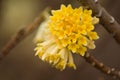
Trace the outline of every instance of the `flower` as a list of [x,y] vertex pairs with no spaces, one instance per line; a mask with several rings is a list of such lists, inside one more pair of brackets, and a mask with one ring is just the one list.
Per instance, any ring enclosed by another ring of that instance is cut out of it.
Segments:
[[97,40],[99,37],[95,31],[94,30],[94,25],[98,23],[99,21],[99,19],[95,17],[92,17],[92,10],[83,9],[83,7],[81,7],[73,9],[71,5],[66,6],[62,4],[60,10],[52,10],[52,16],[48,16],[48,19],[40,25],[40,27],[35,39],[37,46],[35,49],[36,53],[35,55],[38,55],[40,59],[47,62],[51,64],[58,69],[63,70],[64,70],[66,66],[70,67],[74,67],[72,68],[76,69],[76,67],[74,63],[72,53],[74,53],[78,54],[82,56],[84,56],[87,49],[94,49],[95,47],[94,40]]

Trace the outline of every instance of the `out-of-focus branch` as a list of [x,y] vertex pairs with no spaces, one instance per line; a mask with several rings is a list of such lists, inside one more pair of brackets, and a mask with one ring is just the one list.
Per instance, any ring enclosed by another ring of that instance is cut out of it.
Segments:
[[118,80],[120,79],[120,71],[116,70],[115,68],[111,68],[105,65],[101,62],[96,59],[96,58],[92,56],[88,53],[86,53],[84,57],[85,60],[93,66],[102,72],[111,76],[115,79],[119,79]]
[[107,31],[112,34],[116,41],[120,44],[120,26],[118,22],[103,8],[99,3],[98,0],[78,0],[80,4],[84,6],[85,5],[89,6],[90,8],[91,9],[92,9],[94,15],[95,15],[100,18],[100,22]]
[[26,26],[18,31],[8,42],[3,48],[1,51],[0,56],[0,60],[1,60],[7,55],[8,55],[11,50],[20,42],[26,37],[30,34],[39,26],[41,22],[43,22],[45,18],[46,12],[48,12],[49,9],[47,8],[36,18],[35,19],[30,25]]

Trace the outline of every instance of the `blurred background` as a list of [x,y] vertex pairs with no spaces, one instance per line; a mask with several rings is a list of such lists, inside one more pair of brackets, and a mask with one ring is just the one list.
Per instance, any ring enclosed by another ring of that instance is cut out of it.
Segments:
[[[68,68],[64,71],[60,71],[56,69],[51,67],[51,65],[41,61],[38,57],[34,56],[35,52],[34,53],[35,44],[33,43],[33,39],[37,31],[36,29],[32,34],[27,37],[21,42],[12,50],[11,50],[10,54],[1,61],[0,62],[0,80],[113,80],[112,78],[102,73],[98,70],[94,68],[89,64],[81,57],[78,55],[74,55],[75,62],[77,67],[77,70],[72,70],[74,69]],[[52,8],[53,9],[57,9],[59,8],[61,4],[71,4],[75,7],[79,7],[79,3],[75,0],[0,0],[0,51],[2,48],[17,31],[23,27],[29,24],[33,21],[36,16],[38,16],[41,11],[48,6]],[[100,25],[96,25],[96,30],[98,33],[100,37],[100,39],[96,41],[96,49],[94,50],[88,51],[93,55],[97,58],[97,59],[101,61],[105,64],[111,67],[114,67],[120,70],[120,45],[113,39],[111,34],[110,34]],[[116,1],[110,0],[100,0],[101,3],[111,15],[115,17],[115,18],[120,24],[120,0],[114,0]]]

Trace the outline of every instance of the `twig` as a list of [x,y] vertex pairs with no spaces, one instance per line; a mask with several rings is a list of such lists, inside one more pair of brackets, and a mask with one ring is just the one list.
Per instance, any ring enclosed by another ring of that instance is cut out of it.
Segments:
[[100,18],[100,22],[107,31],[112,34],[116,41],[120,44],[120,26],[118,22],[103,8],[99,3],[98,0],[78,0],[80,3],[81,4],[85,5],[82,3],[86,3],[88,7],[89,6],[93,11],[93,14],[99,17]]
[[[101,6],[98,1],[99,0],[77,0],[82,4],[83,2],[83,6],[87,6],[86,5],[90,7],[93,11],[93,14],[99,17],[100,18],[100,22],[109,33],[113,34],[113,36],[118,43],[120,44],[120,26],[116,20]],[[113,78],[115,78],[120,79],[120,71],[117,70],[113,68],[111,68],[107,66],[100,62],[88,53],[86,53],[86,55],[84,57],[87,62],[91,64],[96,68],[102,72],[111,76],[113,76]]]
[[105,65],[101,62],[99,62],[96,58],[92,56],[88,53],[86,53],[84,57],[85,60],[93,66],[102,72],[111,76],[115,79],[119,79],[118,80],[120,79],[120,71],[116,70],[115,68],[111,68]]
[[46,9],[36,18],[35,19],[31,24],[19,30],[8,42],[3,48],[0,54],[0,60],[1,60],[7,55],[8,55],[11,50],[20,42],[26,37],[30,34],[39,26],[42,21],[44,21],[45,17],[45,12],[48,12],[48,8]]

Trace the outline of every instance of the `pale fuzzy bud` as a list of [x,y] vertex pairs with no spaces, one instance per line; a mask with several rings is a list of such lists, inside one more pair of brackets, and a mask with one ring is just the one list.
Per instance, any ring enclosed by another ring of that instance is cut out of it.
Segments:
[[92,22],[94,24],[100,23],[99,22],[99,18],[93,17]]

